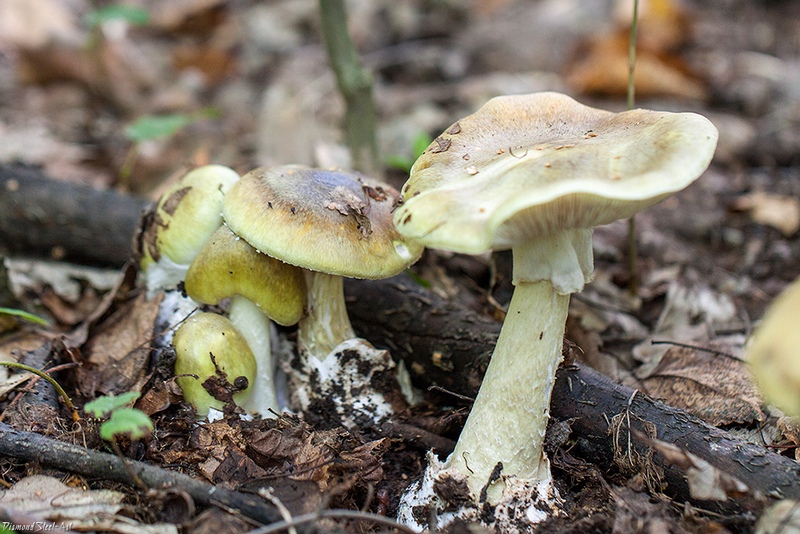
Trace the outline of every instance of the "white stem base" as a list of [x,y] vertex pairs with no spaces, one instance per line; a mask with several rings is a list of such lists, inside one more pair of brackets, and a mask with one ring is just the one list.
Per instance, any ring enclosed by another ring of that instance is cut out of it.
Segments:
[[294,403],[301,412],[332,421],[337,421],[346,428],[374,428],[405,406],[402,392],[396,378],[396,366],[388,351],[377,349],[361,338],[352,338],[341,343],[322,359],[301,355],[301,368],[285,367]]
[[[470,523],[479,523],[497,532],[512,534],[526,534],[531,531],[531,527],[558,512],[562,503],[549,477],[543,480],[522,479],[512,476],[505,478],[503,495],[490,512],[486,509],[487,503],[474,502],[470,498],[467,481],[463,475],[444,468],[433,454],[428,453],[428,465],[422,479],[412,484],[403,495],[399,504],[397,517],[398,521],[419,532],[446,530],[456,519]],[[447,494],[452,502],[446,502],[439,494]]]

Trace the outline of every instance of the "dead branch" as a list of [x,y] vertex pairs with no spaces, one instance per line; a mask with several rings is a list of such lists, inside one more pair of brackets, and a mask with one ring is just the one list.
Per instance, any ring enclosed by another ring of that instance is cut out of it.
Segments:
[[[652,399],[627,387],[617,384],[590,368],[578,365],[559,370],[551,403],[551,415],[560,420],[568,420],[580,447],[573,452],[604,468],[612,465],[615,442],[609,425],[614,416],[628,413],[632,431],[630,438],[633,447],[641,453],[647,449],[645,424],[655,426],[658,440],[674,444],[747,484],[750,489],[770,498],[800,498],[800,464],[763,447],[745,442],[678,409]],[[501,326],[490,319],[456,306],[417,285],[408,277],[401,276],[388,280],[366,282],[352,281],[346,285],[349,312],[356,332],[378,346],[390,348],[394,357],[405,362],[418,386],[440,385],[455,393],[475,397],[481,376]],[[664,472],[669,494],[679,500],[689,500],[688,488],[681,471],[667,464],[658,453],[652,459]]]
[[131,256],[131,240],[142,209],[147,204],[146,200],[117,193],[48,179],[37,169],[23,166],[0,164],[0,253],[44,257],[91,265],[120,266]]
[[[110,480],[132,485],[133,481],[121,458],[109,453],[100,452],[63,442],[34,433],[18,431],[0,422],[0,456],[9,457],[28,462],[36,461],[48,466],[89,477],[104,480]],[[226,509],[235,510],[248,517],[263,524],[271,524],[282,520],[281,516],[273,505],[258,497],[227,489],[197,480],[189,476],[168,471],[152,465],[127,459],[130,470],[137,475],[148,487],[156,489],[178,488],[186,492],[198,503],[205,506],[220,506]]]

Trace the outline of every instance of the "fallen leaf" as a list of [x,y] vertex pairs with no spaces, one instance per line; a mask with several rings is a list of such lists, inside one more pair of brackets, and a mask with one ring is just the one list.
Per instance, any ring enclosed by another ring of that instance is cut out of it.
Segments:
[[[701,350],[685,347],[670,347],[663,356],[660,363],[651,374],[643,379],[649,395],[663,399],[670,405],[682,408],[713,425],[747,424],[764,419],[759,392],[751,378],[745,362],[735,358],[715,354],[713,347],[708,350]],[[732,346],[719,349],[722,353],[735,354],[736,349]]]
[[[613,34],[596,38],[583,45],[577,55],[580,57],[567,68],[566,82],[575,91],[586,94],[601,94],[622,97],[627,94],[629,71],[629,33],[626,29]],[[697,100],[704,100],[708,97],[705,85],[696,75],[692,73],[680,57],[667,53],[641,49],[637,51],[634,79],[637,97],[669,96]]]
[[731,207],[735,210],[748,212],[753,221],[758,224],[770,226],[779,230],[787,237],[794,235],[800,228],[800,200],[795,196],[785,196],[757,191],[737,198]]
[[787,499],[783,499],[767,509],[758,520],[755,531],[756,534],[800,534],[800,501]]
[[682,469],[685,473],[691,496],[700,500],[725,501],[730,497],[735,497],[750,493],[748,486],[738,479],[717,469],[707,462],[692,454],[674,445],[655,439],[649,439],[650,444],[665,457],[666,462]]
[[83,349],[87,365],[79,369],[80,390],[89,397],[98,392],[107,395],[112,393],[117,394],[130,391],[138,391],[144,380],[154,333],[154,327],[161,299],[157,297],[148,301],[143,293],[135,299],[123,305],[96,329]]

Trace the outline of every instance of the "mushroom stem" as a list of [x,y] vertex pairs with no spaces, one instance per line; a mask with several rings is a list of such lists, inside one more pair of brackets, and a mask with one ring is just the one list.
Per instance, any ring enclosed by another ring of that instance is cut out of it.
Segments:
[[343,280],[341,276],[314,271],[308,271],[307,277],[308,293],[308,308],[306,316],[301,319],[299,323],[298,342],[301,350],[312,355],[321,361],[329,354],[343,341],[356,337],[348,316],[344,299]]
[[242,407],[249,412],[256,412],[265,418],[274,418],[276,413],[280,413],[273,376],[269,320],[255,303],[242,296],[233,296],[231,300],[228,316],[231,322],[246,341],[252,352],[256,362],[256,372],[254,384],[251,384],[250,394]]
[[[458,442],[445,467],[448,471],[454,469],[465,476],[476,503],[482,490],[488,482],[498,462],[502,462],[502,475],[527,479],[546,480],[550,478],[549,465],[542,448],[549,414],[549,402],[557,368],[561,360],[562,343],[570,296],[559,294],[549,281],[519,282],[516,287],[496,346],[479,391]],[[497,477],[486,493],[491,504],[496,504],[502,494],[503,478]]]

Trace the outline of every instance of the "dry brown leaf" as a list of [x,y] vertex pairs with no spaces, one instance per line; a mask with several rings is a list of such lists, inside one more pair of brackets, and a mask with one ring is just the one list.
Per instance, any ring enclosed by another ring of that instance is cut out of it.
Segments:
[[785,196],[758,191],[739,197],[731,206],[735,210],[748,212],[753,221],[759,224],[770,226],[779,230],[787,237],[794,235],[800,228],[800,199],[794,196]]
[[681,468],[685,473],[691,496],[698,500],[726,501],[728,498],[750,493],[748,486],[738,479],[717,469],[707,462],[692,454],[674,445],[655,439],[649,439],[650,444],[663,455],[667,463]]
[[[643,379],[649,395],[663,399],[670,405],[682,408],[713,425],[746,424],[763,420],[760,395],[751,378],[745,363],[736,359],[719,355],[712,352],[684,347],[670,347],[653,373]],[[719,350],[724,353],[732,353],[735,349],[731,346]]]
[[[624,30],[609,36],[597,38],[585,45],[579,53],[580,58],[568,67],[566,79],[568,85],[575,91],[587,94],[602,94],[622,97],[627,94],[629,70],[629,38],[628,31]],[[649,97],[656,96],[670,96],[688,99],[703,100],[707,98],[707,89],[697,76],[693,75],[679,57],[642,49],[637,52],[634,80],[637,96]]]
[[55,40],[64,41],[77,41],[81,38],[76,18],[63,1],[57,0],[3,0],[0,4],[0,43],[23,48],[39,48]]
[[139,390],[145,379],[146,367],[149,360],[150,349],[154,334],[153,330],[159,308],[160,298],[149,300],[142,294],[135,299],[123,305],[96,329],[83,349],[87,365],[79,370],[80,390],[91,397],[96,391],[106,395]]

